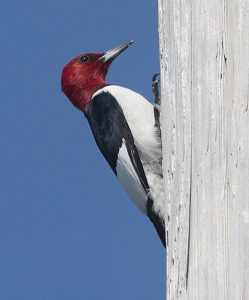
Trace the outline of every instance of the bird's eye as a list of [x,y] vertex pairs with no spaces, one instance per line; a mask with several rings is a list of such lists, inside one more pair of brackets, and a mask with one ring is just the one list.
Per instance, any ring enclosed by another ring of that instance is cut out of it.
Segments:
[[82,63],[82,64],[87,62],[90,61],[90,57],[86,55],[85,55],[81,57],[80,56],[79,62]]

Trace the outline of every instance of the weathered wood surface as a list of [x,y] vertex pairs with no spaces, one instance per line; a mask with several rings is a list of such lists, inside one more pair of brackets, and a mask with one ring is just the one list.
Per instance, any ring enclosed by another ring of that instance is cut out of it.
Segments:
[[249,111],[248,107],[249,95],[249,0],[159,0],[159,29],[161,65],[162,112],[163,161],[166,197],[168,205],[167,228],[167,299],[212,300],[249,300]]

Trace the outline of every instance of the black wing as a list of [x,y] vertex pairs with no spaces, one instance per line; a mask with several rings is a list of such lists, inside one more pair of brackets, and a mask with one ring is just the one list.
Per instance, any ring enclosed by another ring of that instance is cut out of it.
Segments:
[[102,92],[94,97],[88,106],[85,115],[88,121],[94,136],[96,142],[101,152],[109,164],[115,174],[117,175],[116,167],[117,167],[118,154],[124,140],[126,145],[127,151],[132,164],[139,178],[141,184],[148,198],[147,205],[147,212],[148,216],[155,226],[161,240],[165,247],[165,230],[164,223],[159,216],[155,214],[153,210],[153,200],[149,198],[149,187],[145,173],[136,147],[134,141],[132,133],[126,120],[122,109],[116,99],[108,92]]

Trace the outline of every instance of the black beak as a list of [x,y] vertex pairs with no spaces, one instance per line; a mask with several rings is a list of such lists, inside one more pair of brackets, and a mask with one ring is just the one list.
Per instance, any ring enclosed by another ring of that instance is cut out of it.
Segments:
[[132,40],[128,42],[119,46],[109,50],[104,53],[98,60],[99,61],[107,62],[108,61],[112,61],[120,54],[130,46],[134,41]]

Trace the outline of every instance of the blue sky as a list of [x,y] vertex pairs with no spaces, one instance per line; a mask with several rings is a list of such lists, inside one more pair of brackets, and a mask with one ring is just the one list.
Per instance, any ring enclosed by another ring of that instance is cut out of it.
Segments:
[[82,113],[75,109],[62,93],[60,87],[61,68],[74,56],[83,52],[101,52],[134,38],[135,43],[114,62],[106,81],[131,88],[152,100],[151,85],[151,75],[159,70],[158,53],[157,10],[156,1],[113,1],[80,1],[76,0],[32,1],[9,0],[0,2],[1,70],[0,75],[1,87],[0,134],[1,138],[0,199],[0,299],[9,300],[69,300],[126,299],[133,300],[165,299],[165,252],[152,224],[137,209],[122,189],[98,150]]

